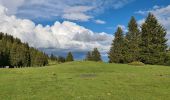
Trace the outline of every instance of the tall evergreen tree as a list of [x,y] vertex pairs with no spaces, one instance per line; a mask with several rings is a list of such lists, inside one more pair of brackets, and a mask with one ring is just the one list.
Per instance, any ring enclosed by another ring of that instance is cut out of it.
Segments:
[[17,43],[14,43],[12,46],[11,50],[10,51],[10,61],[11,65],[15,67],[19,67],[23,65],[21,65],[22,61],[22,57],[21,54],[22,54],[19,47]]
[[[4,53],[3,50],[5,46],[3,44],[2,40],[0,40],[0,68],[4,66],[4,62],[3,61],[4,57]],[[2,37],[0,33],[0,38],[1,39],[2,39],[1,36]]]
[[5,40],[1,38],[3,40],[0,40],[0,67],[9,66],[10,66],[10,63],[9,54],[10,56],[9,49],[7,48],[8,44],[6,40],[5,42]]
[[27,67],[31,66],[31,60],[29,48],[28,44],[24,44],[20,46],[20,51],[22,52],[20,52],[22,60],[22,66]]
[[67,62],[74,61],[74,58],[71,52],[69,52],[66,58],[66,60]]
[[[30,48],[28,44],[26,43],[22,43],[20,39],[14,38],[13,37],[13,36],[1,33],[0,34],[0,67],[7,67],[5,66],[14,67],[23,67],[36,66],[34,65],[38,66],[41,65],[39,66],[44,66],[48,64],[48,56],[38,50],[34,49],[35,48]],[[39,56],[36,55],[39,54]],[[40,64],[37,64],[38,63]]]
[[41,52],[37,52],[35,58],[35,65],[38,66],[44,66],[48,64],[48,60],[46,56]]
[[58,62],[60,63],[64,63],[66,60],[64,57],[60,56],[58,58]]
[[141,43],[140,45],[141,49],[141,61],[147,64],[164,64],[166,55],[167,44],[166,46],[167,39],[165,38],[166,34],[166,31],[162,25],[160,25],[160,24],[156,18],[153,14],[149,13],[149,14],[144,23],[142,26]]
[[140,39],[140,32],[138,26],[138,25],[135,18],[133,17],[132,17],[128,25],[128,31],[126,35],[126,47],[125,45],[126,49],[126,55],[125,53],[126,61],[127,62],[129,62],[127,63],[135,61],[139,61],[139,55],[140,55],[139,53],[140,49],[139,45],[141,37]]
[[92,61],[92,54],[89,50],[89,52],[87,52],[85,60],[90,61]]
[[124,63],[124,61],[125,57],[124,59],[125,52],[124,47],[125,45],[124,40],[123,31],[119,26],[115,34],[115,37],[111,46],[109,53],[108,52],[109,58],[109,62],[112,63]]
[[94,48],[94,49],[91,54],[92,56],[92,60],[95,61],[102,61],[100,53],[97,48]]

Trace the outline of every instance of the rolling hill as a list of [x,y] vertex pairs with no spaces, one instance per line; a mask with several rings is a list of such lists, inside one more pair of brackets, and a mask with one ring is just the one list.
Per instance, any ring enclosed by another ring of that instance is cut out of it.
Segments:
[[72,62],[61,64],[52,64],[47,67],[41,67],[39,68],[35,67],[29,68],[7,69],[0,69],[0,96],[1,100],[166,100],[170,99],[170,94],[169,96],[170,88],[170,67],[162,66],[152,66],[148,65],[142,66],[135,66],[120,64],[112,64],[97,62],[99,63],[93,62],[82,62],[76,61],[78,62]]

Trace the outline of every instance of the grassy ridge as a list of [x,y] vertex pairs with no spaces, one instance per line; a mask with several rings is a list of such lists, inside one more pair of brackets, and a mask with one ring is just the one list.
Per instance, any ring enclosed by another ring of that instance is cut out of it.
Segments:
[[70,62],[72,63],[59,64],[41,68],[34,68],[12,69],[0,69],[0,96],[1,100],[134,100],[170,100],[170,67],[162,66],[148,66],[150,65],[142,66],[136,66],[117,64],[98,63],[92,62]]

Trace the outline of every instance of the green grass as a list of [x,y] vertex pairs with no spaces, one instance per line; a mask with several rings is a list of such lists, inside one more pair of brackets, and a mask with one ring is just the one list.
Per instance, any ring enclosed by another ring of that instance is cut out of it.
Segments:
[[63,64],[53,65],[41,68],[33,68],[11,69],[0,69],[0,100],[170,100],[170,67],[164,66],[152,66],[148,65],[142,66],[136,66],[117,64],[113,64],[89,62],[71,62]]

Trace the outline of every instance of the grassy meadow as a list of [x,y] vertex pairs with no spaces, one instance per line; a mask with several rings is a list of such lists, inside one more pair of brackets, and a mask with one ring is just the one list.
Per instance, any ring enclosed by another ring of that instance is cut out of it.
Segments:
[[5,69],[0,69],[0,100],[170,100],[170,67],[166,66],[144,65],[146,66],[135,66],[123,64],[114,64],[90,62],[80,62],[76,61],[78,62],[73,62],[61,64],[52,64],[46,67],[36,68],[32,67],[32,68]]

